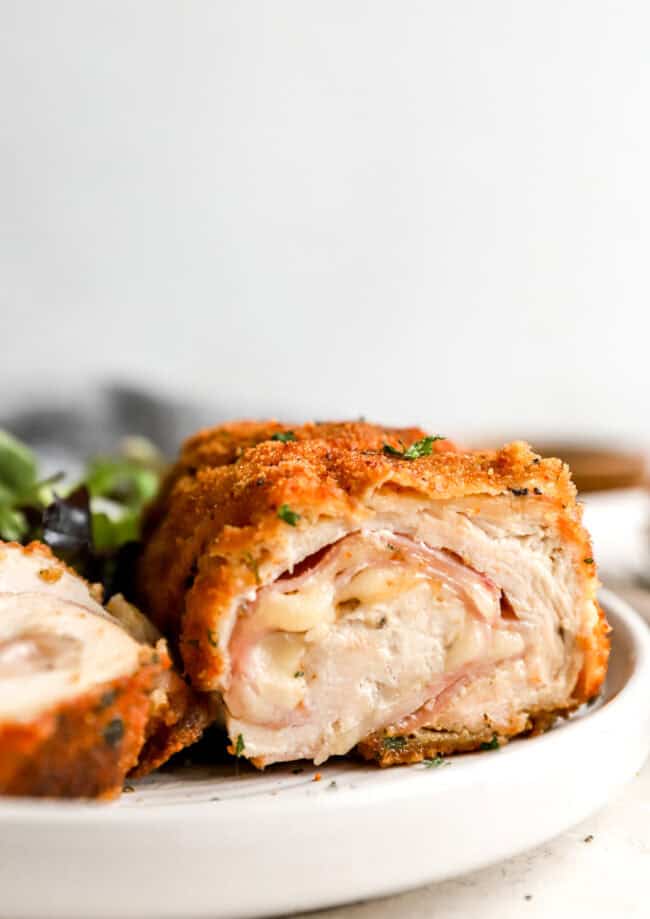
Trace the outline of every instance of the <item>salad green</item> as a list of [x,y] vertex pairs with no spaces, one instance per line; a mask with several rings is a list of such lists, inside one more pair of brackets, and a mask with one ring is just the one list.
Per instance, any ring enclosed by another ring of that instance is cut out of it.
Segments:
[[139,539],[143,508],[157,494],[165,464],[160,452],[144,438],[132,437],[123,440],[116,455],[94,457],[88,460],[80,481],[69,484],[62,472],[48,478],[39,478],[38,461],[32,450],[8,432],[0,430],[0,539],[25,543],[38,539],[49,545],[53,552],[88,578],[103,580],[109,594],[122,578],[125,558],[132,558]]

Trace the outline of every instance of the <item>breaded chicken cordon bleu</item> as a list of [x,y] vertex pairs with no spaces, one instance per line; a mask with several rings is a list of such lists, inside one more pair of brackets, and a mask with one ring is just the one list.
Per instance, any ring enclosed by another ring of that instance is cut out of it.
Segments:
[[160,629],[176,642],[194,688],[220,698],[232,753],[249,758],[256,766],[306,758],[319,765],[331,756],[353,751],[384,766],[500,744],[516,735],[543,730],[597,694],[605,676],[609,649],[607,624],[596,598],[598,584],[591,546],[568,468],[556,459],[541,459],[523,442],[512,443],[495,452],[464,452],[418,429],[385,429],[361,422],[313,424],[292,428],[276,423],[239,422],[200,432],[186,443],[149,516],[139,572],[140,598]]
[[165,643],[157,629],[119,595],[102,607],[101,589],[86,582],[38,542],[25,547],[12,543],[0,543],[0,793],[11,795],[111,798],[120,792],[127,774],[143,775],[198,738],[213,715],[208,697],[199,697],[174,670]]

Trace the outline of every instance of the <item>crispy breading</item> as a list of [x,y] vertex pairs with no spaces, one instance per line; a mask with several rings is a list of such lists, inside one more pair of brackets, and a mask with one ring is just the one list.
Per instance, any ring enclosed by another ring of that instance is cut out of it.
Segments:
[[[130,773],[134,777],[145,776],[166,762],[173,755],[198,741],[207,727],[215,720],[215,711],[214,700],[208,695],[194,691],[174,669],[168,669],[156,683],[152,697],[154,705],[147,727],[146,740]],[[156,697],[161,697],[161,704],[155,704]]]
[[[45,544],[34,542],[27,546],[0,542],[0,562],[3,566],[0,596],[22,597],[27,611],[35,596],[72,602],[81,617],[107,617],[132,638],[135,653],[132,674],[91,690],[79,690],[79,696],[54,705],[46,693],[42,700],[42,714],[25,722],[10,720],[0,723],[0,793],[19,794],[105,797],[118,792],[125,774],[144,775],[167,760],[174,753],[197,740],[214,717],[212,699],[194,691],[172,665],[167,646],[157,629],[134,607],[118,594],[104,608],[101,585],[87,582],[53,554]],[[101,742],[103,726],[118,717],[124,733],[112,747]],[[110,702],[96,704],[96,697]]]
[[[177,461],[170,470],[161,487],[158,499],[149,512],[145,521],[145,535],[153,530],[165,510],[166,500],[177,481],[185,475],[193,476],[200,467],[221,467],[238,461],[245,451],[267,441],[274,440],[281,445],[286,437],[298,443],[315,440],[325,441],[332,445],[355,450],[381,450],[385,442],[397,447],[408,446],[427,435],[420,427],[402,428],[384,428],[363,421],[311,422],[300,425],[285,424],[274,420],[258,421],[244,420],[224,423],[219,426],[202,429],[187,439],[183,445]],[[446,439],[435,444],[436,453],[454,449],[454,445]]]
[[23,724],[17,722],[0,725],[0,793],[15,796],[113,798],[121,792],[125,777],[135,765],[144,741],[150,713],[150,694],[164,667],[149,649],[143,650],[142,665],[135,673],[96,687],[81,696],[53,706],[33,721]]
[[[218,466],[230,463],[239,458],[246,449],[269,440],[283,442],[282,438],[288,438],[294,442],[322,440],[331,444],[358,450],[379,449],[387,442],[396,447],[403,443],[407,446],[427,435],[420,427],[402,428],[383,428],[364,421],[314,422],[293,426],[273,421],[236,421],[214,428],[202,429],[184,443],[179,459],[179,467],[185,470],[202,466]],[[449,449],[448,443],[440,442],[437,450]]]
[[146,740],[137,762],[130,774],[134,776],[144,776],[163,764],[175,753],[197,742],[205,729],[215,718],[214,701],[210,696],[194,690],[172,664],[166,643],[158,630],[142,612],[118,594],[111,598],[106,609],[136,641],[156,648],[156,652],[167,668],[160,675],[151,694],[151,710],[146,733]]
[[[411,460],[384,452],[385,443],[400,452],[426,435],[420,428],[388,429],[361,422],[313,424],[292,427],[274,422],[238,422],[201,432],[188,440],[150,517],[145,548],[139,569],[139,588],[144,605],[164,632],[175,637],[192,683],[200,689],[215,689],[226,666],[213,635],[234,601],[276,576],[293,529],[302,531],[327,518],[342,520],[350,531],[361,524],[367,513],[366,500],[375,493],[394,493],[426,500],[443,500],[473,496],[510,495],[513,502],[544,502],[548,514],[568,545],[585,598],[594,599],[598,584],[589,538],[581,523],[581,512],[568,468],[559,459],[541,459],[523,442],[512,443],[497,451],[460,451],[444,440],[433,443],[431,454]],[[598,626],[578,638],[584,650],[584,664],[574,699],[576,704],[593,696],[604,678],[608,654],[607,625],[601,610]],[[274,440],[272,435],[291,431],[295,439]],[[286,509],[295,515],[296,528],[287,523]],[[370,754],[374,744],[369,740],[363,755]]]
[[363,759],[374,762],[383,767],[414,763],[460,753],[497,749],[505,744],[512,738],[523,734],[536,735],[550,729],[558,718],[569,716],[581,703],[577,701],[570,706],[551,711],[527,712],[505,724],[495,726],[488,724],[480,731],[439,731],[428,728],[421,728],[411,734],[404,735],[387,730],[370,735],[357,745],[356,750]]

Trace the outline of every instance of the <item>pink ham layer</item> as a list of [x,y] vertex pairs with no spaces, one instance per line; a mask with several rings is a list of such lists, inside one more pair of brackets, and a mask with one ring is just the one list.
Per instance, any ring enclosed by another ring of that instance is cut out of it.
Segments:
[[[487,629],[494,627],[500,619],[500,590],[490,578],[467,565],[450,552],[433,548],[399,534],[391,534],[375,547],[369,546],[363,563],[344,569],[335,575],[338,587],[342,587],[362,570],[385,559],[385,552],[388,544],[414,560],[433,577],[445,583],[462,598],[468,611],[477,619],[483,621]],[[406,731],[415,729],[428,721],[448,696],[460,684],[492,666],[477,661],[466,664],[453,673],[443,674],[428,686],[426,703],[400,722],[400,729]],[[241,679],[245,682],[249,655],[255,645],[272,632],[272,628],[255,625],[256,598],[240,616],[230,642],[232,674],[231,693]],[[285,573],[272,584],[264,587],[262,591],[293,592],[305,587],[317,571],[321,575],[324,569],[334,569],[340,564],[348,537],[344,538],[302,561],[295,574]],[[291,725],[299,726],[310,719],[309,707],[302,701],[288,716],[278,713],[277,719],[263,722],[266,727],[277,729]]]

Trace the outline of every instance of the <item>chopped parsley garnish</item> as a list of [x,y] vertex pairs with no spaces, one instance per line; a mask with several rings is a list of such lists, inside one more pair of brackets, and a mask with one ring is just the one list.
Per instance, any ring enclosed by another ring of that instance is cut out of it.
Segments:
[[406,746],[407,740],[404,736],[394,735],[390,736],[383,737],[383,745],[384,749],[397,751],[402,749]]
[[383,447],[383,451],[385,455],[398,457],[402,458],[404,455],[404,451],[399,450],[388,443],[384,443]]
[[291,430],[283,432],[277,432],[272,435],[270,439],[274,441],[278,441],[284,443],[296,440],[296,434]]
[[485,751],[496,750],[500,748],[500,746],[496,732],[492,738],[489,742],[483,742],[480,746],[480,751]]
[[243,555],[244,562],[246,565],[252,572],[255,578],[256,584],[260,585],[261,581],[259,571],[259,567],[258,563],[251,553],[248,552]]
[[109,747],[114,748],[120,743],[125,733],[124,724],[121,718],[115,718],[106,725],[103,730],[103,736],[106,743]]
[[241,757],[244,751],[245,747],[244,739],[241,733],[237,737],[235,747],[235,756]]
[[594,564],[594,560],[592,557],[588,557],[583,560],[585,564],[589,564],[590,565]]
[[423,759],[423,765],[427,768],[435,768],[439,767],[443,765],[448,765],[449,763],[443,756],[438,756],[428,759]]
[[408,460],[412,460],[432,454],[432,446],[434,442],[447,439],[442,436],[436,435],[425,437],[414,443],[405,450],[399,450],[386,443],[383,446],[383,451],[385,455],[397,457]]
[[117,691],[114,689],[110,689],[103,693],[100,698],[98,706],[100,710],[108,708],[116,701],[117,695]]
[[294,678],[299,678],[304,677],[304,672],[303,670],[299,670],[294,673]]
[[219,644],[217,635],[216,631],[208,628],[207,631],[208,642],[213,648],[217,648]]
[[291,526],[296,526],[299,519],[300,519],[300,515],[292,510],[290,508],[287,504],[283,504],[278,508],[277,515],[278,517]]

